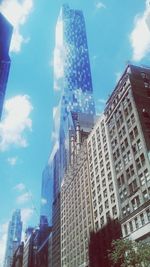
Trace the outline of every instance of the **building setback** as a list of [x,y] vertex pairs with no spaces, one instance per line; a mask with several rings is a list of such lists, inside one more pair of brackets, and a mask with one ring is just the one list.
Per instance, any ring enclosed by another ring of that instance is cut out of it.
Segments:
[[12,216],[12,220],[9,222],[8,231],[6,247],[4,263],[4,267],[11,267],[13,259],[13,256],[16,250],[20,244],[21,242],[22,227],[21,216],[20,210],[15,210]]
[[4,100],[6,89],[7,82],[9,73],[10,66],[10,62],[9,51],[10,43],[12,35],[12,31],[13,29],[11,25],[4,16],[0,13],[0,119],[1,119]]

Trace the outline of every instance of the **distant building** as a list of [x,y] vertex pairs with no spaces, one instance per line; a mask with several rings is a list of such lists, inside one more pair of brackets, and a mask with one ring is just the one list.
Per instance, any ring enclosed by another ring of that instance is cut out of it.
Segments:
[[4,16],[0,13],[0,120],[1,118],[2,112],[4,100],[6,88],[9,72],[10,66],[10,62],[9,51],[10,43],[12,35],[12,31],[13,29],[11,25]]
[[40,221],[40,225],[39,227],[34,229],[34,228],[29,227],[26,231],[26,240],[24,245],[23,262],[23,267],[48,267],[48,246],[49,236],[52,230],[52,228],[48,226],[47,218],[43,216],[41,216]]
[[21,215],[20,210],[15,210],[12,216],[12,220],[9,222],[8,231],[6,247],[5,257],[4,262],[4,267],[11,267],[13,258],[13,256],[16,250],[20,244],[21,242],[22,228]]
[[24,243],[22,242],[18,247],[15,252],[13,256],[13,261],[11,267],[22,267],[23,259],[23,255]]
[[40,214],[42,217],[46,217],[48,222],[49,226],[52,225],[52,206],[51,201],[52,203],[53,189],[53,181],[51,172],[51,168],[48,163],[48,165],[45,168],[42,174],[42,181],[41,198],[41,207]]
[[[64,174],[68,167],[71,161],[70,146],[70,136],[71,132],[75,132],[76,125],[81,114],[88,116],[91,122],[95,114],[95,107],[93,97],[93,92],[91,74],[89,58],[87,41],[85,23],[82,11],[72,9],[66,4],[62,6],[56,27],[56,41],[54,53],[54,87],[61,90],[61,96],[59,108],[60,110],[59,115],[57,118],[58,125],[56,130],[57,134],[55,139],[54,148],[52,152],[53,156],[52,159],[52,165],[53,173],[52,177],[54,182],[53,206],[52,219],[53,230],[52,237],[52,267],[59,267],[61,264],[60,229],[61,228],[60,221],[60,198],[61,184]],[[59,67],[59,73],[57,72]]]
[[24,245],[23,258],[23,262],[22,267],[34,267],[34,239],[36,232],[34,229],[35,228],[29,227],[26,231],[26,237]]

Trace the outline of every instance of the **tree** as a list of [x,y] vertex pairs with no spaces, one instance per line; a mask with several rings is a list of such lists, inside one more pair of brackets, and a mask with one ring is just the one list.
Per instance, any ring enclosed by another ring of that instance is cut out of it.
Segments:
[[119,264],[120,267],[150,267],[150,245],[149,243],[139,242],[134,241],[126,239],[127,240],[119,239],[112,242],[112,249],[109,253],[110,260],[112,261],[114,267],[115,266]]

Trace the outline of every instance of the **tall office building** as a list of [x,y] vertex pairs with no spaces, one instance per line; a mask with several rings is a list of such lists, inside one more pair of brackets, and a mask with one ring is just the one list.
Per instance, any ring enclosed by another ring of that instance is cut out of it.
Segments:
[[150,107],[150,69],[146,68],[129,65],[126,69],[115,89],[107,102],[106,108],[105,109],[106,123],[108,130],[110,149],[112,156],[112,162],[114,167],[115,181],[117,187],[118,197],[118,201],[120,208],[120,220],[122,227],[123,236],[136,240],[150,240]]
[[68,5],[63,5],[61,9],[56,28],[56,44],[54,54],[54,85],[55,89],[61,90],[61,98],[59,106],[59,117],[57,117],[57,123],[59,119],[59,125],[56,130],[57,132],[54,147],[56,150],[51,153],[53,154],[52,161],[52,166],[53,172],[52,176],[54,181],[54,187],[53,216],[52,214],[53,224],[52,249],[52,266],[60,266],[60,191],[61,181],[71,161],[70,146],[71,135],[75,133],[75,129],[78,122],[82,131],[88,132],[91,126],[95,112],[95,108],[94,104],[91,74],[88,51],[86,32],[84,18],[82,12],[79,10],[70,9]]
[[8,22],[4,16],[0,13],[0,120],[1,118],[2,112],[4,100],[6,88],[9,73],[10,65],[9,49],[12,33],[12,29],[13,29],[9,22]]
[[12,262],[13,258],[13,256],[17,248],[20,244],[21,242],[22,228],[21,215],[20,210],[17,210],[13,212],[12,219],[9,223],[8,230],[7,241],[6,245],[6,249],[4,263],[4,267],[11,267]]
[[120,213],[119,212],[119,208],[117,196],[117,191],[115,183],[115,179],[114,166],[112,161],[112,157],[109,145],[109,139],[107,127],[104,113],[99,119],[90,134],[87,140],[89,168],[90,175],[90,179],[91,195],[93,211],[94,229],[96,231],[102,228],[107,223],[110,218],[115,219],[119,218]]

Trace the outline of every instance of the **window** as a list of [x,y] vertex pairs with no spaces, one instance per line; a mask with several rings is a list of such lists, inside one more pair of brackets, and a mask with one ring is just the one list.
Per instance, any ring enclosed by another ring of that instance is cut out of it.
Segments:
[[139,225],[138,222],[138,218],[136,216],[134,219],[136,229],[138,229]]
[[150,211],[149,207],[146,211],[147,217],[147,219],[150,223]]
[[129,190],[130,194],[134,193],[135,192],[137,188],[137,184],[136,179],[131,183],[129,185]]
[[143,226],[145,223],[145,221],[143,213],[140,214],[141,225]]
[[124,231],[125,235],[128,235],[127,225],[125,223],[124,227]]
[[133,225],[131,220],[129,223],[130,232],[134,231],[133,230]]
[[106,188],[103,192],[103,196],[106,197],[107,197],[107,190]]
[[100,185],[98,185],[97,188],[97,192],[99,195],[100,191]]
[[112,209],[113,216],[117,215],[117,209],[115,205]]
[[100,179],[98,174],[96,177],[96,183],[99,183]]
[[109,186],[109,191],[112,192],[113,190],[113,184],[112,182]]
[[146,181],[149,181],[150,180],[150,176],[148,171],[147,168],[144,172],[144,175],[146,179]]
[[108,209],[109,208],[109,204],[107,199],[105,202],[105,209]]
[[137,143],[138,150],[141,150],[142,149],[142,145],[140,139],[139,140],[138,138]]
[[98,197],[98,203],[100,204],[102,200],[102,198],[100,194]]
[[145,164],[145,158],[143,152],[140,156],[140,158],[142,166]]
[[147,201],[149,198],[147,191],[148,190],[144,190],[143,193],[143,197],[144,201]]
[[138,130],[136,125],[133,130],[134,132],[135,138],[138,134]]
[[142,172],[139,176],[141,186],[142,185],[146,184],[145,183],[145,178]]
[[105,187],[106,185],[106,180],[104,178],[102,181],[102,186]]
[[147,78],[147,74],[143,72],[141,72],[141,76],[143,79]]
[[99,210],[100,216],[103,211],[103,206],[102,204],[99,208]]
[[131,202],[133,210],[136,210],[140,204],[140,201],[139,196],[135,196],[137,197],[133,198]]
[[111,203],[115,203],[115,195],[113,193],[111,196]]

